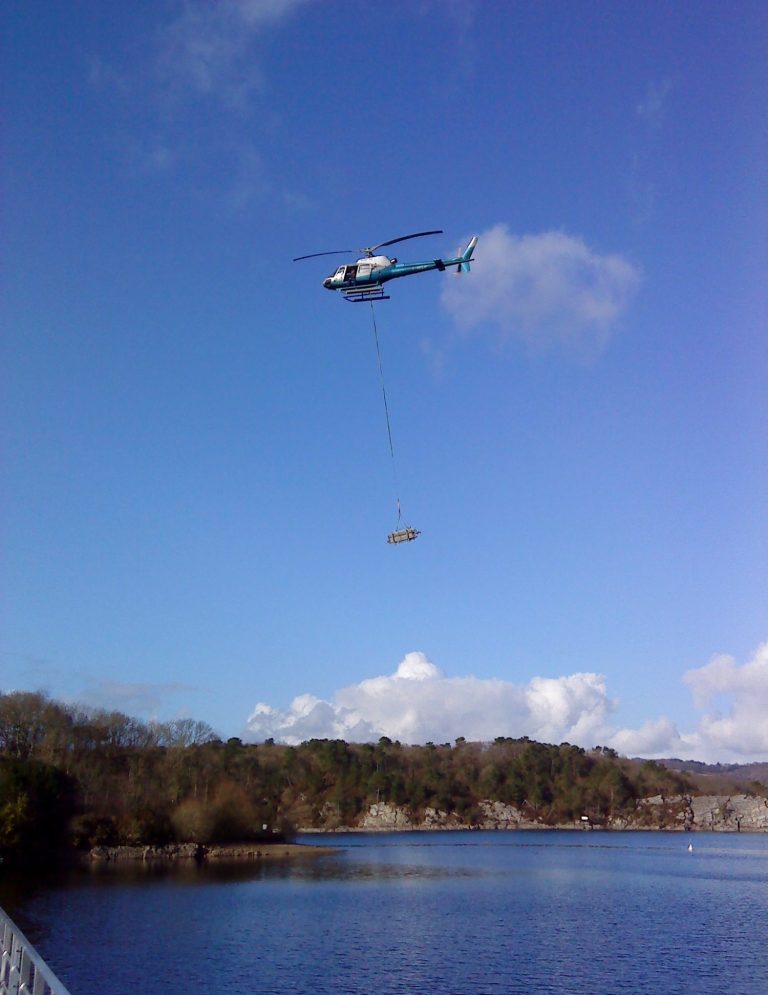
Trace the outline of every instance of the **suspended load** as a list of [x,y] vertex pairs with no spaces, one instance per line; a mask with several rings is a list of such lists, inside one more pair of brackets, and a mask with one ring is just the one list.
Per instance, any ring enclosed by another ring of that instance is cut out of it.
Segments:
[[414,540],[421,534],[419,530],[409,527],[407,527],[393,532],[388,535],[387,542],[391,544],[395,544],[405,542],[409,542]]
[[[341,265],[323,281],[324,288],[341,292],[345,300],[358,303],[369,302],[382,392],[398,511],[397,528],[386,537],[389,544],[412,542],[421,534],[419,530],[402,524],[394,450],[374,306],[374,301],[389,300],[384,285],[394,279],[434,270],[444,272],[455,265],[457,273],[469,273],[478,236],[472,237],[463,252],[456,250],[456,255],[446,258],[435,258],[421,262],[400,263],[397,258],[382,254],[379,250],[406,241],[427,236],[442,234],[442,230],[430,230],[408,234],[357,250],[361,255],[355,262]],[[335,254],[352,254],[355,250],[349,249],[314,253],[293,258],[297,261]]]
[[[379,344],[379,340],[374,307],[371,302],[371,313],[380,379],[382,391],[392,465],[394,479],[397,491],[397,478],[390,420]],[[387,536],[387,543],[396,544],[415,540],[420,534],[419,530],[408,526],[401,527],[402,515],[399,494],[396,499],[398,516],[397,521],[398,528]]]

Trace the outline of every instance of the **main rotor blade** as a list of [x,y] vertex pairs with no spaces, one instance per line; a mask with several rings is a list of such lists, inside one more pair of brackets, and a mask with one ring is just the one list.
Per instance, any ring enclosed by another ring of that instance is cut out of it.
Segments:
[[323,252],[300,256],[301,257],[294,257],[293,261],[299,261],[305,259],[334,254],[346,254],[353,253],[358,250],[351,249],[346,250],[332,250],[327,252]]
[[409,239],[443,233],[442,229],[441,230],[426,231],[407,235],[387,241],[381,243],[371,248],[371,252],[376,251],[374,250],[398,243]]
[[374,246],[359,249],[335,250],[305,255],[298,257],[294,257],[293,261],[300,261],[306,259],[335,254],[348,254],[357,252],[364,253],[370,256],[378,249],[392,245],[410,239],[438,234],[442,234],[443,230],[434,230],[410,234],[380,243]]

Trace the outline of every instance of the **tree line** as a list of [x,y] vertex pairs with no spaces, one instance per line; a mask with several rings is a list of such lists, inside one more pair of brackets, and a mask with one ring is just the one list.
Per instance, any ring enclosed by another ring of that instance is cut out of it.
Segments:
[[555,745],[502,737],[488,744],[459,739],[453,743],[407,746],[386,737],[364,744],[315,738],[295,747],[272,742],[246,744],[236,737],[223,741],[206,723],[191,719],[147,723],[121,713],[61,704],[38,692],[0,693],[0,854],[55,856],[59,850],[117,844],[218,843],[284,837],[296,827],[333,828],[352,826],[377,801],[407,808],[416,822],[428,807],[456,815],[465,825],[478,825],[482,819],[481,800],[497,801],[515,806],[525,816],[546,826],[576,821],[586,814],[593,825],[606,825],[637,813],[639,799],[658,794],[669,796],[695,792],[693,776],[669,770],[655,762],[626,760],[605,746],[589,750],[566,743]]

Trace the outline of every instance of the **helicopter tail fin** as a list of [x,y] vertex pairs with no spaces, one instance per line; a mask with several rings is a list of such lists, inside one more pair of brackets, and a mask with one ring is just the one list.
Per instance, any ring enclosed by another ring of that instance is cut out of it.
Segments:
[[478,241],[478,236],[473,236],[461,257],[461,261],[457,268],[457,272],[470,273],[470,262],[472,258],[472,255]]

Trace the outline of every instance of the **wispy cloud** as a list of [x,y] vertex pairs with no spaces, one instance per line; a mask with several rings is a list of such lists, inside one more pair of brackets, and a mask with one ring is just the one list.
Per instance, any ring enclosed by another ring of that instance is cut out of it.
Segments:
[[182,683],[161,683],[104,681],[100,680],[83,687],[74,700],[76,703],[110,711],[114,710],[145,719],[156,719],[159,715],[176,714],[190,715],[186,701],[179,701],[199,694],[199,689]]
[[114,101],[113,116],[120,130],[118,141],[137,175],[171,176],[182,181],[178,189],[204,193],[207,199],[215,190],[218,205],[238,211],[263,195],[271,187],[265,178],[261,119],[274,113],[265,96],[269,82],[265,78],[259,51],[266,35],[311,0],[175,0],[157,9],[160,21],[139,55],[119,69],[98,58],[91,59],[88,77],[93,88]]
[[498,224],[481,235],[470,277],[444,280],[441,303],[464,332],[479,327],[493,330],[503,340],[518,339],[535,348],[568,346],[592,355],[604,346],[618,325],[641,281],[640,269],[618,254],[601,254],[592,249],[580,238],[554,231],[538,234],[514,235],[505,224]]
[[726,713],[711,710],[702,715],[693,731],[684,732],[668,717],[652,718],[636,729],[620,728],[611,720],[619,704],[610,697],[604,676],[583,671],[560,677],[534,677],[522,685],[499,679],[445,676],[422,652],[409,652],[392,674],[370,678],[336,692],[331,701],[306,694],[296,697],[286,709],[259,703],[247,720],[245,737],[258,741],[270,738],[293,744],[312,738],[338,738],[350,741],[374,741],[383,735],[408,743],[447,742],[460,736],[486,742],[498,736],[528,737],[544,742],[569,742],[589,748],[599,744],[611,745],[627,756],[676,757],[722,762],[768,758],[768,642],[761,645],[749,662],[740,667],[731,657],[717,656],[707,666],[687,672],[682,679],[694,693],[694,703],[700,710],[710,708],[717,696],[731,696]]
[[658,129],[663,122],[666,109],[668,96],[672,88],[671,80],[665,80],[660,83],[650,83],[643,98],[638,104],[636,110],[638,117],[646,123],[648,127],[654,130]]
[[0,692],[7,693],[16,690],[33,690],[52,695],[55,699],[66,703],[111,711],[119,711],[144,720],[173,717],[186,717],[198,714],[206,691],[200,687],[180,682],[129,682],[109,680],[83,669],[74,670],[51,661],[24,653],[2,652],[3,671]]
[[309,0],[219,0],[213,3],[202,0],[189,0],[158,33],[155,67],[159,79],[170,96],[177,100],[211,98],[229,110],[248,111],[252,95],[263,85],[263,75],[253,46],[264,30],[282,21]]

